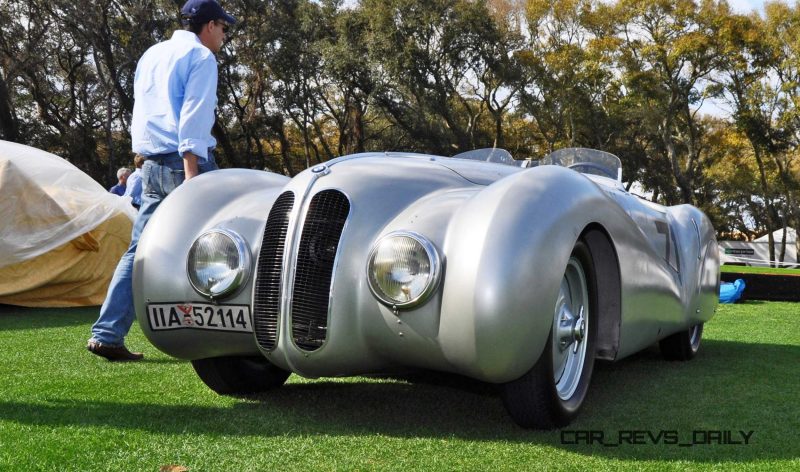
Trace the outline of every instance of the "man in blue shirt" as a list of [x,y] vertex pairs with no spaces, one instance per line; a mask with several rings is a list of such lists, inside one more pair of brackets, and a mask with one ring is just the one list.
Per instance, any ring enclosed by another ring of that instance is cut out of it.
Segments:
[[163,199],[186,179],[190,179],[203,172],[216,169],[212,150],[217,144],[211,132],[215,117],[217,78],[217,65],[215,55],[222,48],[227,28],[236,21],[214,0],[188,0],[181,9],[185,30],[174,32],[172,38],[157,44],[147,50],[138,62],[134,82],[134,106],[131,125],[132,150],[146,158],[142,168],[142,197],[140,210],[133,227],[131,244],[117,266],[98,319],[93,326],[87,349],[91,352],[112,361],[138,361],[144,357],[141,353],[130,352],[124,345],[124,340],[135,317],[132,288],[132,273],[134,256],[142,230]]
[[130,169],[124,167],[119,169],[116,174],[118,179],[118,183],[110,188],[108,192],[115,194],[119,196],[123,196],[125,194],[127,187],[126,188],[127,181],[131,174]]
[[141,169],[146,159],[141,154],[137,154],[134,158],[134,162],[135,170],[127,179],[125,191],[123,196],[130,197],[132,205],[138,210],[141,205],[142,184],[141,177],[142,174]]

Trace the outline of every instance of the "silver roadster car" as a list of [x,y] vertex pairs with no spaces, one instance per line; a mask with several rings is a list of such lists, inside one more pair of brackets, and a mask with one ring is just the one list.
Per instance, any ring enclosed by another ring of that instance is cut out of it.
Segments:
[[446,372],[501,385],[502,399],[512,419],[522,427],[549,428],[567,425],[577,414],[587,394],[595,360],[618,360],[658,342],[666,359],[689,360],[698,351],[704,323],[714,315],[718,299],[719,259],[714,230],[704,213],[689,205],[665,207],[628,193],[622,184],[620,159],[610,154],[590,149],[562,149],[538,161],[515,161],[506,150],[493,149],[473,151],[451,157],[394,152],[347,155],[309,169],[292,178],[263,171],[232,169],[206,173],[179,186],[157,210],[141,238],[135,258],[134,287],[138,320],[150,342],[167,354],[190,361],[202,381],[219,394],[253,393],[280,387],[292,372],[308,378],[406,372],[417,370]]

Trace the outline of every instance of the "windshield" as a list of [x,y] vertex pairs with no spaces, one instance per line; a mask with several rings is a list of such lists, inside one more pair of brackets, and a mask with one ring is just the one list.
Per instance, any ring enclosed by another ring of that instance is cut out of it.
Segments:
[[452,156],[452,158],[470,160],[475,161],[497,163],[519,167],[529,167],[530,163],[530,160],[515,160],[507,150],[499,148],[484,148],[465,152]]
[[583,148],[566,148],[555,151],[539,160],[539,165],[557,165],[573,169],[582,173],[603,176],[622,182],[622,168],[620,159],[616,156],[606,152],[593,149]]

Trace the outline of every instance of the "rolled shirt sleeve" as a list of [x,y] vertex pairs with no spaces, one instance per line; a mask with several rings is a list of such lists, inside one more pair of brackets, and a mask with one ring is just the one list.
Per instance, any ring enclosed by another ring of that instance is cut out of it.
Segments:
[[208,157],[208,149],[214,147],[216,143],[211,137],[210,132],[214,124],[217,99],[217,65],[215,57],[210,54],[204,54],[201,60],[193,63],[185,86],[183,103],[179,117],[178,130],[178,151],[181,155],[188,151],[197,156],[199,164],[205,162]]

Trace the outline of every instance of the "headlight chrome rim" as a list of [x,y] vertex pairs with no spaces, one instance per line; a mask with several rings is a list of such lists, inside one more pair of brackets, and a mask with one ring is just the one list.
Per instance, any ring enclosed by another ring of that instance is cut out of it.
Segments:
[[[224,228],[212,228],[204,232],[194,240],[191,246],[188,254],[186,267],[187,277],[193,289],[201,295],[212,300],[217,300],[232,296],[238,292],[246,283],[252,270],[252,260],[250,248],[246,241],[237,232]],[[221,289],[216,292],[198,285],[193,277],[192,256],[196,246],[201,239],[212,234],[220,234],[230,239],[236,249],[239,262],[236,272],[231,282]]]
[[[425,237],[418,233],[411,231],[394,231],[383,236],[374,243],[370,251],[366,269],[368,286],[373,295],[382,303],[395,309],[407,309],[414,308],[426,302],[437,288],[440,282],[441,266],[441,258],[434,244]],[[376,282],[373,278],[372,274],[375,258],[381,245],[387,240],[400,237],[406,237],[414,240],[423,248],[428,258],[430,265],[430,276],[426,287],[419,295],[405,302],[400,302],[389,297],[384,294],[379,287],[376,287]]]

